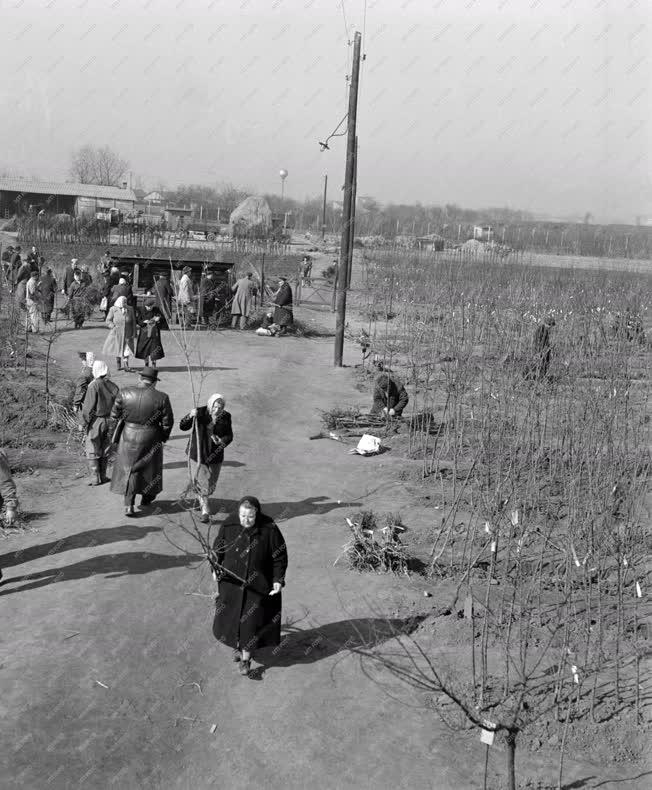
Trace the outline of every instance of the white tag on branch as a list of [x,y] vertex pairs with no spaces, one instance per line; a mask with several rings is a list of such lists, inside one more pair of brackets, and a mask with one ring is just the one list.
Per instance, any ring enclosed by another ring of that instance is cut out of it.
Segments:
[[492,553],[495,553],[496,551],[496,542],[495,540],[491,542],[491,546],[490,549]]
[[623,565],[626,569],[628,566],[628,561],[626,557],[623,557]]
[[513,526],[518,526],[519,522],[519,514],[518,510],[513,510],[511,513],[511,522]]
[[571,669],[573,676],[575,684],[579,684],[579,679],[578,670],[577,666],[573,665],[572,664]]
[[638,598],[641,598],[642,596],[642,590],[639,582],[637,580],[636,585],[636,593]]
[[581,564],[577,556],[576,551],[573,544],[571,544],[571,550],[574,561],[576,566],[580,568]]
[[495,724],[487,720],[483,720],[483,728],[481,728],[480,738],[481,742],[486,744],[489,746],[493,745],[495,736]]
[[487,534],[491,534],[492,532],[490,525],[488,521],[486,521],[485,524],[485,531]]

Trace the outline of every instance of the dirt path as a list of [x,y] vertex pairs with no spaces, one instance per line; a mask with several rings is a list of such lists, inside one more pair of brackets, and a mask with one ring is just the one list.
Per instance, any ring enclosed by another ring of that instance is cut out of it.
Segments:
[[[295,626],[272,664],[251,680],[238,676],[228,649],[216,643],[211,634],[213,584],[203,566],[168,542],[165,534],[192,550],[174,523],[191,518],[175,502],[185,483],[185,437],[175,428],[166,450],[161,513],[133,520],[123,518],[121,500],[105,487],[90,489],[62,470],[20,480],[25,508],[43,514],[34,533],[2,543],[3,643],[1,647],[3,787],[30,788],[403,788],[481,788],[484,751],[476,735],[451,733],[432,712],[396,703],[364,675],[354,657],[332,646],[373,634],[379,643],[387,638],[380,615],[400,618],[415,610],[427,611],[434,599],[423,599],[424,580],[353,574],[332,564],[347,536],[343,517],[365,503],[392,510],[408,500],[395,472],[405,464],[388,454],[371,460],[349,455],[338,442],[307,440],[319,427],[317,409],[364,402],[369,398],[355,390],[350,371],[332,369],[332,340],[273,339],[229,331],[201,335],[199,350],[209,371],[201,393],[222,392],[233,416],[235,441],[228,451],[217,493],[224,509],[246,492],[258,496],[280,525],[288,544],[290,563],[284,595],[284,619]],[[181,356],[167,335],[160,387],[171,396],[176,422],[192,405]],[[95,324],[80,333],[66,333],[59,342],[56,358],[75,364],[75,350],[100,349],[106,332]],[[567,782],[596,776],[592,768],[568,759]],[[404,694],[405,702],[420,703],[421,696]],[[502,772],[503,754],[492,755]],[[358,362],[355,347],[346,362]]]

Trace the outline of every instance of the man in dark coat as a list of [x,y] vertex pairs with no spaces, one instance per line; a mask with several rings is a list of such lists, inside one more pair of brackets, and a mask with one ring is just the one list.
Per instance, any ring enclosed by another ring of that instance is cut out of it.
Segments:
[[282,607],[281,590],[284,585],[288,561],[287,550],[283,536],[273,520],[262,513],[259,501],[254,497],[245,497],[239,501],[237,512],[228,517],[220,529],[213,548],[214,572],[220,583],[213,628],[215,638],[235,649],[234,660],[240,662],[240,673],[245,676],[249,674],[252,650],[280,644],[281,616]]
[[36,271],[40,275],[42,259],[36,247],[37,246],[32,246],[31,250],[27,257],[27,261],[33,271]]
[[134,507],[136,494],[142,494],[141,506],[147,506],[153,502],[157,494],[162,491],[163,468],[163,446],[170,436],[174,421],[172,408],[167,394],[157,391],[155,387],[158,380],[157,368],[147,367],[141,370],[138,385],[124,389],[118,394],[111,412],[111,420],[115,428],[114,439],[118,444],[111,482],[111,492],[124,495],[125,515],[132,517],[136,515]]
[[57,284],[52,272],[52,268],[47,268],[46,272],[41,277],[38,285],[40,294],[41,304],[41,316],[44,323],[49,325],[54,307],[55,297],[57,288]]
[[203,324],[209,324],[215,309],[215,288],[216,284],[212,272],[207,272],[200,282],[200,297],[199,301],[200,319]]
[[370,411],[370,415],[387,415],[391,417],[401,415],[409,400],[407,392],[401,383],[386,372],[382,372],[377,377],[374,384],[373,400],[372,407]]
[[280,326],[279,335],[286,334],[288,326],[293,325],[293,299],[291,287],[285,277],[280,277],[278,283],[279,287],[274,296],[274,323]]
[[71,286],[75,280],[74,275],[75,271],[78,270],[77,264],[79,259],[73,258],[70,266],[66,268],[64,275],[62,294],[69,295],[69,290]]
[[168,277],[164,274],[156,279],[154,283],[154,293],[157,300],[157,304],[162,315],[161,329],[168,329],[172,314],[171,309],[172,289]]

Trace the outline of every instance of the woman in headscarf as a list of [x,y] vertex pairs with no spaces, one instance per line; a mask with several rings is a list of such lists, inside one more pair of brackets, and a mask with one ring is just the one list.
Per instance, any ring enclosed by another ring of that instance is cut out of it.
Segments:
[[213,568],[219,583],[219,593],[213,627],[213,635],[220,641],[234,649],[234,661],[240,662],[240,675],[249,676],[253,651],[280,644],[282,600],[281,595],[288,563],[287,550],[283,536],[273,520],[262,513],[260,502],[255,497],[246,496],[239,501],[237,511],[225,520],[214,543]]
[[109,453],[111,445],[110,416],[113,405],[119,390],[118,386],[108,378],[108,367],[104,361],[97,360],[92,363],[93,380],[89,385],[84,398],[82,409],[82,418],[84,427],[86,431],[85,450],[89,465],[90,474],[89,485],[96,486],[108,481],[106,474]]
[[118,371],[123,369],[122,361],[124,357],[124,370],[129,370],[128,357],[134,353],[136,324],[134,310],[127,303],[126,296],[119,296],[114,305],[110,308],[106,322],[110,329],[109,333],[103,347],[103,355],[116,357]]
[[165,356],[161,340],[160,326],[162,321],[162,314],[157,305],[156,297],[149,290],[147,296],[138,313],[138,321],[139,329],[135,357],[145,361],[145,366],[156,367],[156,361],[161,359]]
[[90,314],[90,304],[87,291],[87,286],[82,279],[82,271],[76,268],[73,273],[73,281],[70,286],[68,292],[69,301],[67,306],[68,308],[68,314],[73,320],[75,329],[82,328],[84,321]]
[[200,521],[207,524],[210,519],[210,508],[209,497],[214,493],[224,457],[224,450],[233,440],[231,414],[225,410],[225,401],[223,395],[215,393],[209,397],[206,406],[193,409],[181,419],[179,428],[184,431],[193,430],[185,452],[190,459],[193,488],[199,499],[201,511]]

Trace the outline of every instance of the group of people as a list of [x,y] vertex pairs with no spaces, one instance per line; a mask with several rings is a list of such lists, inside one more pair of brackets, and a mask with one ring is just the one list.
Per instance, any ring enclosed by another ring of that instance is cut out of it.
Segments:
[[[260,327],[256,330],[258,334],[270,336],[283,336],[294,323],[293,312],[293,297],[291,287],[286,277],[279,277],[277,290],[273,293],[272,300],[273,311],[266,312]],[[246,329],[253,310],[254,298],[257,293],[257,287],[254,281],[252,272],[247,272],[247,274],[236,281],[232,288],[233,296],[231,307],[232,321],[230,326],[234,329]]]
[[10,293],[13,293],[16,305],[27,313],[27,327],[29,332],[38,333],[41,321],[46,325],[50,323],[51,317],[53,311],[57,286],[51,268],[44,268],[44,261],[36,247],[32,246],[31,250],[23,260],[21,246],[14,247],[10,245],[2,254],[2,269],[4,278],[9,288]]

